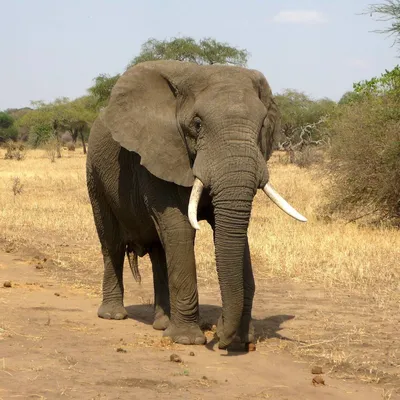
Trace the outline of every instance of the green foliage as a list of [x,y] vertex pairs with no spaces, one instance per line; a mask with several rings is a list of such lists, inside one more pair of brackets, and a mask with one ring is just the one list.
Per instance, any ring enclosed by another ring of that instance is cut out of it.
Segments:
[[246,50],[233,47],[226,43],[217,42],[214,38],[204,38],[198,42],[194,39],[190,37],[185,37],[181,38],[173,38],[169,40],[160,41],[156,39],[152,38],[147,41],[142,45],[140,54],[132,60],[128,67],[145,61],[160,60],[175,60],[193,62],[201,65],[208,64],[230,64],[242,66],[246,66],[249,54]]
[[392,70],[385,70],[385,73],[382,73],[380,77],[374,77],[370,80],[366,80],[353,84],[353,88],[355,93],[362,96],[380,96],[382,95],[393,96],[400,100],[400,66],[398,65]]
[[349,91],[345,93],[344,93],[338,103],[339,105],[343,105],[347,104],[354,103],[361,100],[362,96],[361,94],[354,91]]
[[390,22],[390,26],[384,29],[376,30],[376,32],[381,33],[388,34],[395,37],[394,44],[400,45],[400,0],[386,0],[381,3],[370,5],[366,13],[364,14],[369,14],[371,16],[378,15],[378,21]]
[[113,76],[106,74],[101,74],[94,79],[94,85],[89,88],[88,90],[95,100],[95,107],[99,108],[106,105],[110,96],[113,87],[119,78],[121,74],[117,74]]
[[324,117],[334,112],[336,105],[334,101],[327,98],[324,98],[317,100],[312,99],[304,93],[294,90],[288,89],[274,96],[281,112],[282,130],[283,137],[290,138],[296,135],[295,142],[299,141],[302,128],[308,125],[315,125],[310,127],[309,132],[310,139],[315,140],[320,139],[320,130],[317,126],[319,121]]
[[395,109],[399,106],[395,98],[388,96],[368,96],[355,103],[351,103],[340,106],[340,110],[330,122],[332,133],[329,168],[333,183],[329,186],[328,193],[330,200],[329,209],[330,213],[337,213],[351,220],[363,216],[376,216],[380,221],[386,218],[392,218],[400,223],[400,125],[399,120],[388,118],[387,109]]
[[301,126],[318,122],[320,118],[332,112],[337,104],[334,101],[326,98],[315,100],[312,99],[304,93],[295,90],[287,89],[283,93],[274,95],[282,115],[282,124],[289,124],[295,126]]
[[15,123],[14,119],[11,115],[6,112],[0,112],[0,137],[2,141],[13,140],[17,140],[18,136],[18,131],[15,125]]
[[32,102],[33,109],[18,120],[18,127],[29,129],[29,142],[36,147],[48,141],[53,136],[56,130],[72,130],[75,125],[84,123],[89,125],[96,118],[95,101],[91,96],[85,96],[70,102],[68,98],[61,98],[57,99],[52,103],[47,103],[40,101],[36,101]]
[[[126,68],[128,68],[141,62],[159,60],[175,60],[193,62],[201,65],[218,63],[221,64],[230,64],[242,66],[246,66],[249,54],[246,50],[233,47],[226,43],[222,43],[210,38],[205,38],[197,42],[192,37],[184,37],[182,38],[174,38],[162,41],[152,38],[148,40],[142,45],[140,54],[133,59]],[[94,80],[94,85],[87,90],[96,100],[97,109],[107,105],[112,89],[119,78],[120,73],[113,76],[106,74],[99,74]]]
[[32,110],[32,109],[28,107],[23,107],[25,108],[10,108],[5,110],[6,113],[13,117],[16,122],[19,119],[28,112]]
[[14,122],[14,119],[8,113],[4,112],[0,112],[0,129],[4,129],[8,128],[12,126]]
[[0,137],[4,139],[2,140],[7,140],[9,139],[15,141],[18,139],[18,132],[19,134],[17,127],[14,125],[13,125],[8,128],[0,128]]

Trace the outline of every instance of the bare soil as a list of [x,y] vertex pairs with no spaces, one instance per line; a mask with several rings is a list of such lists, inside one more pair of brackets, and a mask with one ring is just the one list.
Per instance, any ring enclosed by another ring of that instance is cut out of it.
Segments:
[[[101,274],[79,285],[74,284],[76,276],[68,278],[69,270],[64,270],[61,277],[57,264],[40,253],[16,251],[8,247],[7,252],[0,252],[0,399],[157,399],[165,395],[172,399],[203,399],[214,398],[298,400],[315,399],[350,399],[355,400],[400,399],[399,368],[399,329],[400,315],[397,304],[385,303],[385,309],[342,291],[340,296],[315,286],[272,280],[258,282],[254,313],[258,337],[257,350],[253,352],[218,351],[211,329],[220,314],[220,300],[218,286],[200,285],[201,319],[208,338],[207,346],[181,346],[162,339],[162,334],[152,329],[152,279],[148,269],[142,272],[143,282],[139,287],[126,270],[126,305],[130,317],[123,321],[100,320],[96,314],[100,299],[99,292]],[[311,371],[315,366],[322,367],[324,375],[313,375]],[[177,354],[183,362],[170,362],[171,354]],[[319,383],[315,376],[322,376],[324,384]],[[377,360],[371,370],[371,356]],[[12,287],[4,287],[3,282],[10,282]],[[368,359],[367,367],[363,366],[363,359]]]

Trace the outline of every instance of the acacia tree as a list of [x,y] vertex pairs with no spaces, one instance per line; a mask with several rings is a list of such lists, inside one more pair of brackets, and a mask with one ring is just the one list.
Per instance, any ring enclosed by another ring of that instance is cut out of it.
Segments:
[[[245,49],[239,49],[226,43],[219,42],[212,38],[205,38],[198,41],[190,37],[185,37],[181,38],[174,38],[162,41],[152,38],[143,43],[140,53],[128,64],[127,68],[145,61],[164,60],[175,60],[191,62],[201,65],[222,64],[246,66],[249,54]],[[105,74],[101,74],[94,79],[94,85],[88,89],[89,93],[96,98],[98,107],[106,106],[113,87],[120,76],[120,73],[112,76]]]
[[365,14],[368,13],[372,17],[377,16],[377,21],[390,22],[390,25],[384,29],[376,30],[376,32],[381,33],[387,34],[390,36],[394,36],[394,45],[400,45],[400,0],[386,0],[382,2],[384,3],[371,4]]
[[242,66],[246,66],[249,54],[246,50],[233,47],[226,43],[219,42],[212,38],[206,38],[202,39],[198,42],[194,39],[190,37],[184,37],[182,38],[173,38],[169,40],[160,41],[156,39],[152,38],[147,41],[142,45],[140,54],[131,61],[128,68],[141,62],[156,60],[175,60],[192,62],[200,65],[222,64],[228,64]]
[[93,97],[85,96],[70,102],[68,98],[60,98],[51,103],[47,103],[40,101],[36,101],[32,102],[33,110],[24,115],[18,122],[18,125],[29,129],[29,140],[33,146],[37,146],[53,138],[57,140],[59,151],[59,134],[61,130],[70,131],[74,141],[80,136],[82,142],[84,153],[86,153],[86,148],[84,138],[84,133],[88,130],[91,123],[96,118],[96,114]]
[[94,85],[89,88],[88,91],[96,100],[96,104],[98,108],[105,106],[109,98],[113,87],[121,75],[119,74],[112,76],[108,74],[99,74],[94,80]]

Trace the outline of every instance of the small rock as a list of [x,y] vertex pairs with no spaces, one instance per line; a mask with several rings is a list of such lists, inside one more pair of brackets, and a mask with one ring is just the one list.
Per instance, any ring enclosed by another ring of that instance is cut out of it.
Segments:
[[314,366],[311,371],[312,374],[323,374],[323,372],[322,367],[318,366]]
[[124,349],[120,347],[116,349],[117,352],[122,353],[127,353],[127,350]]
[[208,380],[209,379],[205,376],[202,376],[203,381],[204,380]]
[[7,288],[11,288],[12,286],[12,285],[11,281],[5,281],[3,284],[3,286]]
[[189,354],[189,356],[195,356],[195,354],[192,350]]
[[56,296],[60,296],[60,293],[56,292],[53,294]]
[[249,352],[252,351],[256,351],[256,345],[253,343],[246,343],[245,348],[245,350]]
[[314,377],[312,381],[313,385],[316,386],[321,385],[325,385],[325,382],[322,376],[318,375]]
[[180,356],[176,354],[172,354],[170,357],[170,361],[172,362],[181,363],[182,361],[182,360]]
[[36,270],[37,268],[39,270],[44,268],[43,265],[39,264],[37,264],[36,266]]

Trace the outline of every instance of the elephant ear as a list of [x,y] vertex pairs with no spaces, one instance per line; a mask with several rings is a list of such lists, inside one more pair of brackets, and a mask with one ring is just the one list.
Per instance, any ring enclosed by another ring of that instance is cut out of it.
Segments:
[[177,62],[146,62],[130,68],[121,76],[112,90],[109,103],[105,111],[104,121],[114,140],[127,150],[136,152],[141,158],[140,163],[151,173],[161,179],[188,187],[192,186],[194,179],[185,143],[179,131],[176,117],[177,111],[177,103],[180,96],[179,87],[176,83],[189,67]]
[[268,161],[271,155],[274,145],[278,141],[281,129],[281,114],[272,94],[271,89],[264,75],[257,71],[253,70],[255,81],[260,99],[266,108],[267,112],[260,134],[259,143],[261,151],[265,160]]

